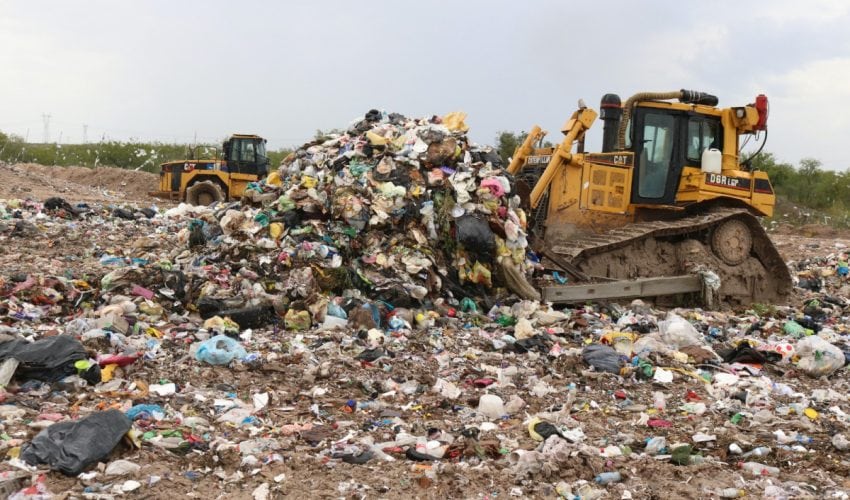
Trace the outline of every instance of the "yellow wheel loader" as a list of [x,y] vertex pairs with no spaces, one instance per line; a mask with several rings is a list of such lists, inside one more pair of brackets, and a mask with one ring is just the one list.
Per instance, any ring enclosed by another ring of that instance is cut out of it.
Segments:
[[747,138],[767,138],[768,99],[760,94],[753,104],[720,109],[717,97],[701,92],[683,90],[663,93],[639,93],[622,102],[616,94],[605,94],[600,105],[604,127],[601,153],[584,152],[585,135],[599,115],[580,101],[579,108],[563,127],[564,140],[554,148],[536,148],[546,133],[535,126],[513,156],[508,171],[516,176],[528,210],[532,247],[544,256],[543,266],[556,273],[543,273],[550,280],[538,284],[544,300],[563,302],[642,296],[702,293],[706,300],[737,304],[780,301],[793,288],[789,270],[760,224],[759,217],[773,215],[775,193],[766,172],[753,170],[740,151]]
[[266,176],[268,171],[269,160],[266,154],[266,140],[256,135],[234,134],[224,142],[222,158],[214,159],[172,161],[161,164],[159,190],[148,194],[153,196],[182,201],[195,205],[208,205],[215,202],[240,198],[248,184]]

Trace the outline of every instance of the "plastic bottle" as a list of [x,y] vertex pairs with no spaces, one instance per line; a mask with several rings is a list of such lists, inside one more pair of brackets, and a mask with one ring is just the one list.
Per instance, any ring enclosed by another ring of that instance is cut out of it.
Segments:
[[763,457],[768,455],[772,451],[770,447],[765,446],[761,446],[743,454],[744,457],[748,457],[752,456],[757,457]]
[[77,375],[70,375],[53,384],[53,390],[73,393],[81,391],[88,385],[86,381]]
[[653,402],[654,408],[661,412],[665,411],[666,405],[666,399],[664,393],[657,391],[653,393]]
[[723,488],[725,489],[717,490],[717,494],[719,498],[738,498],[744,496],[741,490],[734,488]]
[[613,472],[605,472],[600,474],[596,476],[595,481],[597,484],[604,485],[615,483],[622,481],[622,477],[619,471]]
[[795,438],[798,443],[808,444],[812,444],[814,440],[812,437],[800,434],[797,434]]
[[779,474],[779,469],[775,467],[769,466],[756,462],[744,462],[739,464],[740,468],[749,472],[755,475],[770,475],[775,476]]

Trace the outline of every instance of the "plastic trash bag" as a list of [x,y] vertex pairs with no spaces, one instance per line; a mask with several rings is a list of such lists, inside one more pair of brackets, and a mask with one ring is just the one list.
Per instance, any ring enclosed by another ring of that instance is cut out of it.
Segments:
[[697,331],[687,320],[673,313],[668,313],[667,319],[658,323],[662,339],[668,346],[674,349],[679,349],[686,346],[703,344],[702,336]]
[[238,341],[224,335],[217,335],[201,343],[195,354],[196,360],[208,363],[214,365],[226,365],[235,359],[240,359],[247,356],[247,352]]
[[455,221],[457,230],[456,233],[458,242],[469,252],[478,257],[478,259],[487,262],[492,262],[496,246],[495,236],[489,226],[488,221],[472,216],[466,215],[460,217]]
[[800,370],[813,377],[819,377],[829,375],[844,366],[845,362],[845,357],[843,351],[834,345],[817,336],[810,336],[804,338],[797,343],[796,348],[796,352],[800,359],[797,366]]
[[616,374],[620,374],[621,363],[620,362],[620,355],[610,346],[596,344],[585,347],[582,352],[582,357],[585,362],[597,370]]
[[92,414],[78,421],[65,421],[56,423],[40,432],[33,440],[22,448],[20,458],[30,465],[47,464],[53,469],[69,476],[76,476],[90,466],[106,458],[132,426],[131,421],[121,412],[113,409]]
[[[82,344],[73,337],[65,335],[59,335],[32,342],[14,339],[0,344],[0,362],[12,357],[20,361],[15,373],[18,378],[24,380],[34,379],[49,382],[53,382],[77,373],[75,366],[76,361],[88,359],[88,355]],[[90,370],[80,375],[87,381],[93,384],[100,382],[100,371],[95,363]]]

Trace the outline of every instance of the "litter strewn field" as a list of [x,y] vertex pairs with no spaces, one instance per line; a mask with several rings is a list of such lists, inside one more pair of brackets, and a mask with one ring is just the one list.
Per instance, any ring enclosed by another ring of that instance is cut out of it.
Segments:
[[[156,175],[107,170],[89,171],[29,165],[0,165],[0,296],[1,471],[0,490],[16,498],[73,497],[276,498],[285,495],[356,498],[462,497],[672,498],[848,498],[850,422],[846,368],[850,280],[847,262],[850,240],[837,235],[805,238],[784,227],[771,233],[798,285],[787,304],[756,304],[736,310],[661,309],[646,301],[553,308],[536,300],[512,279],[531,270],[522,212],[489,149],[458,141],[462,120],[450,127],[398,117],[384,126],[366,121],[354,134],[302,147],[244,201],[205,207],[156,203],[143,195],[155,187]],[[365,150],[394,142],[402,152],[373,169],[364,162]],[[452,233],[444,218],[485,214],[487,223],[469,219],[467,236]],[[426,169],[428,155],[456,158],[453,169]],[[429,205],[418,198],[427,189],[448,195]],[[315,160],[344,157],[348,160],[333,165]],[[47,183],[34,189],[33,171]]]

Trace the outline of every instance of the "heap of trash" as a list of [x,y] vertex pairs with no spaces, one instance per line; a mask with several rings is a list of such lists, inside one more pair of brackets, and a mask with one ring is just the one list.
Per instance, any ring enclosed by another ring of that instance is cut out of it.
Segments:
[[847,247],[835,241],[802,248],[808,256],[788,258],[798,286],[788,304],[755,304],[741,310],[661,309],[646,301],[556,306],[540,302],[525,281],[537,263],[525,237],[526,214],[494,151],[469,142],[461,114],[415,120],[371,111],[345,130],[300,147],[241,201],[210,206],[145,207],[54,199],[0,199],[0,492],[12,498],[247,495],[259,499],[298,494],[341,497],[500,496],[580,498],[847,498],[850,491],[850,402],[845,374],[850,347],[850,284]]

